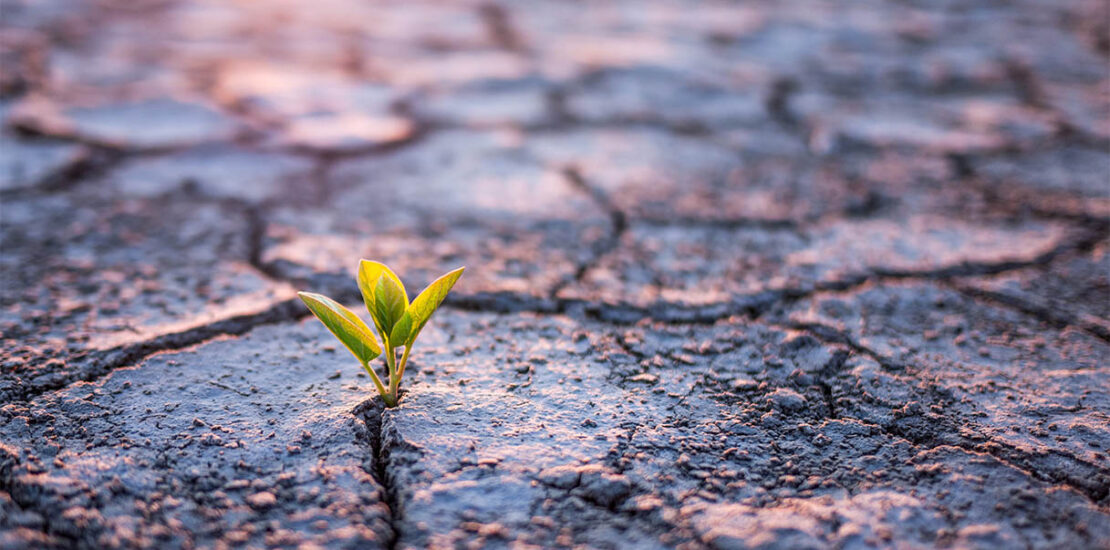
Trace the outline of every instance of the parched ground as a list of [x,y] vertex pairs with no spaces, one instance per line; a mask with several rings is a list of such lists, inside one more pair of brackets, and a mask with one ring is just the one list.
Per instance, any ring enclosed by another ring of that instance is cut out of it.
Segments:
[[[1,0],[0,19],[0,548],[839,548],[1110,548],[1110,9],[1104,1],[503,2]],[[447,269],[467,264],[467,273],[416,347],[401,407],[382,411],[358,365],[294,297],[301,288],[359,303],[352,270],[361,257],[387,261],[416,290]]]

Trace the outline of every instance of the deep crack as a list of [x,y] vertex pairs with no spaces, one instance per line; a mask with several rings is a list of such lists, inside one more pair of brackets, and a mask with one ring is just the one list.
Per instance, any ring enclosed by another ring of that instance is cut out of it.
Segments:
[[382,429],[384,422],[383,416],[386,410],[381,400],[375,397],[362,402],[351,412],[365,423],[369,440],[370,460],[369,467],[363,466],[381,488],[384,501],[389,511],[388,521],[390,532],[385,540],[385,547],[389,550],[394,550],[398,547],[401,536],[400,526],[402,511],[397,490],[393,485],[393,478],[389,474],[387,467],[390,451],[388,447],[384,445]]

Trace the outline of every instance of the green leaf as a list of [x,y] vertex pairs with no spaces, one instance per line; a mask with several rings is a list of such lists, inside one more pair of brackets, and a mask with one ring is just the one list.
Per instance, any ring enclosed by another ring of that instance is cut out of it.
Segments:
[[376,283],[374,291],[375,303],[374,312],[376,321],[383,332],[381,334],[383,339],[389,337],[394,326],[404,314],[408,305],[408,301],[403,289],[390,277],[383,274]]
[[407,310],[396,323],[391,331],[390,342],[403,343],[407,343],[409,334],[411,330],[413,321],[411,314]]
[[[401,288],[407,302],[407,295],[404,290],[404,285],[398,276],[388,267],[378,262],[362,259],[359,264],[357,280],[367,310],[373,317],[375,313],[375,287],[380,277],[386,275]],[[374,323],[380,334],[386,334],[375,316]]]
[[315,316],[342,342],[352,354],[364,364],[381,354],[381,350],[368,326],[351,311],[333,300],[323,295],[298,291],[298,295]]
[[408,335],[404,345],[411,346],[420,332],[436,310],[446,297],[453,286],[462,274],[466,267],[461,267],[442,276],[422,291],[407,309],[406,314],[411,317],[411,327],[408,331]]

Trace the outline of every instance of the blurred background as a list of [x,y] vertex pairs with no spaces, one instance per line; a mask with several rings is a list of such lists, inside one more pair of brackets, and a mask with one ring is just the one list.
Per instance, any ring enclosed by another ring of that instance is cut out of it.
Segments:
[[[4,368],[41,368],[55,358],[116,349],[230,320],[300,316],[292,292],[301,287],[357,300],[351,273],[362,256],[388,262],[416,289],[451,267],[470,266],[453,299],[456,305],[500,310],[587,311],[610,320],[719,318],[730,313],[760,311],[777,298],[817,288],[837,288],[872,277],[968,277],[968,288],[1062,308],[1096,332],[1108,326],[1106,232],[1110,203],[1110,101],[1108,7],[1105,1],[838,1],[658,2],[100,1],[0,1],[0,263]],[[1067,269],[1044,266],[1066,255]],[[1037,269],[993,276],[1022,265]]]
[[[479,547],[810,547],[1106,548],[1110,539],[1110,240],[1110,4],[1105,0],[422,1],[332,0],[0,0],[0,547]],[[468,268],[417,347],[400,409],[376,410],[369,381],[294,295],[305,289],[360,306],[354,273],[360,257],[382,261],[399,273],[412,294],[449,269]]]

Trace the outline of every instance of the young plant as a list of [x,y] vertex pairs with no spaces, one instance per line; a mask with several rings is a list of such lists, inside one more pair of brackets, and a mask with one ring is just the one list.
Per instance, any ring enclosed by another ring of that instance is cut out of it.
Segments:
[[[433,282],[410,303],[403,284],[394,272],[382,263],[365,260],[360,261],[357,280],[365,305],[371,316],[380,339],[380,345],[367,325],[355,314],[337,302],[323,295],[306,292],[297,293],[312,312],[344,345],[354,355],[369,374],[387,407],[397,406],[399,388],[414,341],[465,269],[461,267],[442,276]],[[385,384],[370,365],[370,361],[382,354],[384,349],[389,384]],[[396,354],[397,347],[404,348],[399,360]]]

